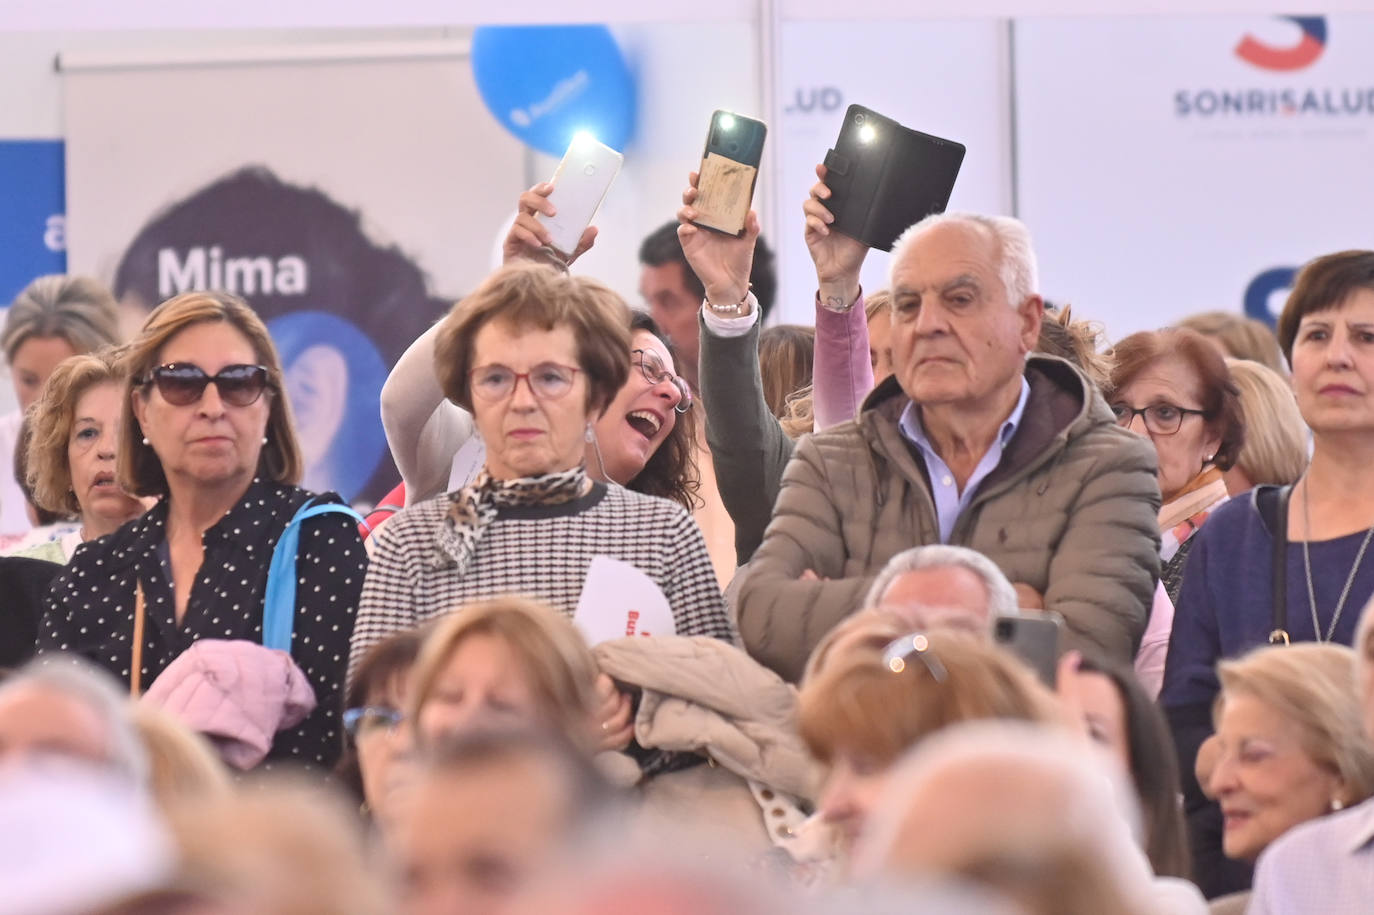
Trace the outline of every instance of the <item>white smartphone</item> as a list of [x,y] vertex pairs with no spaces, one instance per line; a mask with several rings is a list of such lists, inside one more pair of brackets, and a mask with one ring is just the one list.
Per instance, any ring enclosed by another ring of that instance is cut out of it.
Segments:
[[553,248],[566,259],[574,252],[584,231],[591,223],[600,204],[623,163],[623,155],[598,141],[589,134],[580,131],[573,138],[551,181],[554,187],[549,199],[558,211],[552,218],[538,213],[537,218],[549,231]]

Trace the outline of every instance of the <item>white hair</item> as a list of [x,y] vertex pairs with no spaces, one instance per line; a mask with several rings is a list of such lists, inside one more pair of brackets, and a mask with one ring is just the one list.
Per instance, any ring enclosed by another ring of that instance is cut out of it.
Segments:
[[[1038,264],[1029,230],[1023,222],[1013,217],[957,212],[945,212],[928,216],[905,230],[891,248],[890,269],[894,274],[898,265],[912,243],[927,230],[938,225],[951,223],[976,226],[989,231],[999,244],[998,270],[1004,285],[1008,302],[1014,309],[1039,291]],[[888,283],[895,289],[891,274]]]
[[892,768],[886,790],[875,808],[877,812],[855,854],[856,873],[881,872],[910,815],[913,803],[929,785],[954,774],[975,771],[994,777],[997,771],[1034,775],[1054,809],[1053,822],[1035,823],[1068,843],[1093,850],[1117,885],[1129,895],[1149,892],[1151,873],[1137,843],[1142,826],[1136,800],[1117,768],[1097,749],[1071,734],[1020,721],[978,721],[951,726],[921,742]]
[[46,690],[77,701],[91,710],[105,725],[106,765],[110,770],[129,778],[140,786],[146,786],[150,777],[150,764],[146,750],[133,719],[131,703],[109,674],[76,656],[50,652],[31,661],[0,683],[0,698],[25,688]]
[[944,568],[963,568],[978,576],[988,594],[987,607],[990,620],[1002,616],[1017,616],[1019,603],[1014,587],[1001,570],[983,554],[962,546],[942,544],[934,544],[909,548],[892,557],[878,573],[863,602],[863,606],[872,607],[879,606],[885,593],[900,576],[921,569]]

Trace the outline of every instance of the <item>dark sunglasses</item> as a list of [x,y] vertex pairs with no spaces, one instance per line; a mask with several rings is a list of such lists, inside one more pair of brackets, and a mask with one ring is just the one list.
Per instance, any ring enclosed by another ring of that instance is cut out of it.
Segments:
[[172,405],[183,406],[200,401],[208,384],[214,383],[220,398],[229,404],[242,407],[255,403],[262,395],[268,384],[268,371],[265,366],[240,364],[226,366],[213,376],[208,375],[198,366],[188,363],[171,363],[154,367],[142,381],[142,385],[155,384],[163,399]]

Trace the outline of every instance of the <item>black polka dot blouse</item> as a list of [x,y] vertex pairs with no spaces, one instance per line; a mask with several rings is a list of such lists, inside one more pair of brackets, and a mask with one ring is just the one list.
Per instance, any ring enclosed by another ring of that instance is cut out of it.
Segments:
[[[145,690],[175,657],[200,638],[261,640],[264,593],[273,547],[296,510],[315,495],[297,487],[255,479],[242,500],[203,535],[204,559],[192,586],[181,626],[177,625],[166,530],[166,501],[109,535],[81,545],[48,592],[39,629],[37,650],[74,652],[129,683],[136,579],[142,582],[146,607],[141,682]],[[298,548],[296,610],[291,654],[315,690],[318,706],[301,725],[278,734],[266,762],[287,761],[317,767],[331,767],[342,750],[341,694],[353,625],[368,560],[354,520],[332,512],[304,521]],[[329,492],[316,502],[342,502],[337,495]]]

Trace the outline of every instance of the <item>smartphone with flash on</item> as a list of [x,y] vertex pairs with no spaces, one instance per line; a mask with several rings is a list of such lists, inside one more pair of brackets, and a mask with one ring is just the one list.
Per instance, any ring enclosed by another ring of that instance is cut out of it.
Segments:
[[1062,616],[1052,611],[1021,610],[1019,614],[1012,616],[999,616],[994,622],[994,641],[1005,647],[1034,670],[1043,683],[1051,688],[1055,687],[1063,624]]
[[692,206],[698,213],[692,224],[728,235],[742,236],[751,205],[767,131],[766,125],[761,121],[723,110],[713,112],[700,168],[696,199]]
[[545,226],[551,237],[550,246],[566,260],[576,249],[583,233],[590,224],[623,163],[623,155],[595,139],[589,132],[578,132],[573,138],[551,180],[554,189],[548,198],[556,209],[556,216],[536,215],[537,220]]

